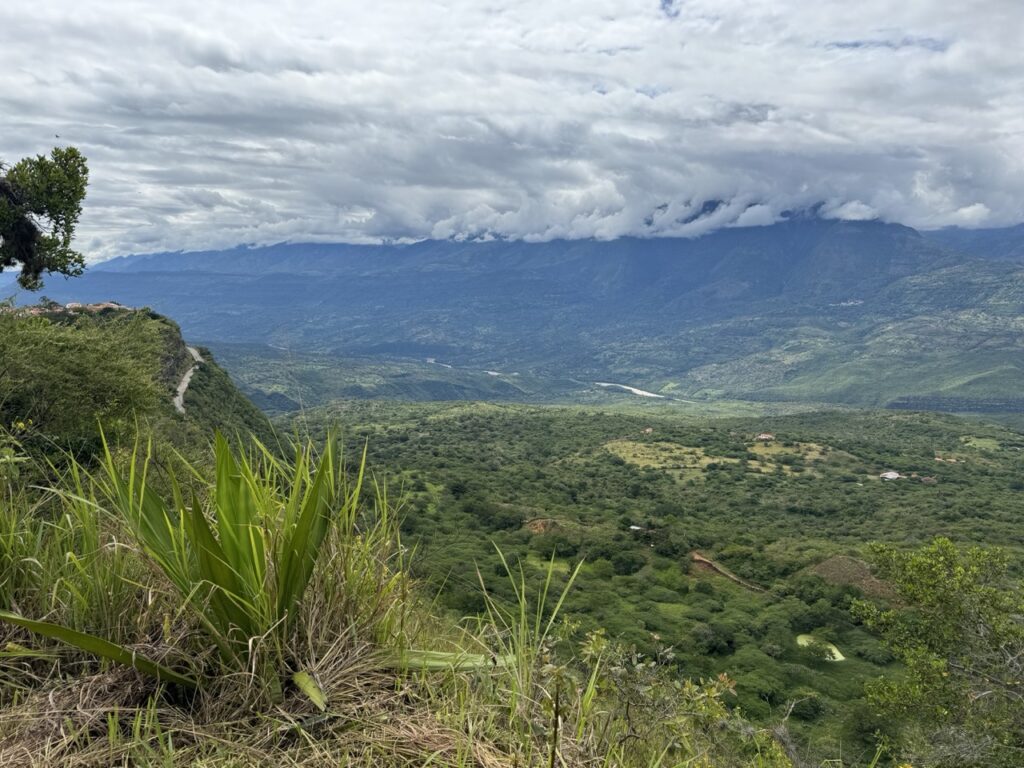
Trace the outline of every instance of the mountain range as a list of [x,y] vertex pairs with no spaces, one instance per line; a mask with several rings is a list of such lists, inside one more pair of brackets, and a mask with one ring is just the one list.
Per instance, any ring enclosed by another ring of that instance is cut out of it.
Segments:
[[969,411],[1024,411],[1024,226],[993,230],[947,229],[929,233],[878,221],[837,221],[806,214],[766,227],[722,229],[697,239],[641,239],[553,241],[435,241],[390,245],[290,244],[200,252],[129,256],[98,264],[73,281],[49,280],[44,293],[61,301],[115,300],[133,306],[149,306],[178,320],[186,337],[213,347],[250,396],[288,408],[296,389],[280,371],[300,357],[302,366],[368,372],[379,366],[376,385],[327,383],[315,390],[315,399],[382,394],[421,399],[467,398],[545,400],[579,399],[598,382],[623,384],[668,399],[806,402]]

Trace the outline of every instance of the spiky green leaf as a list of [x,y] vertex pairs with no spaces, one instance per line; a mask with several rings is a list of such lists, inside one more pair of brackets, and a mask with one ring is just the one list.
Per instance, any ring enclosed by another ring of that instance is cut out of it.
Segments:
[[325,693],[311,674],[306,671],[298,671],[292,675],[292,679],[295,684],[320,711],[325,711],[327,706],[327,702]]
[[0,610],[0,619],[38,634],[71,645],[89,653],[132,667],[159,680],[192,688],[198,688],[198,682],[190,676],[179,673],[130,649],[98,637],[56,624],[29,619],[7,611]]

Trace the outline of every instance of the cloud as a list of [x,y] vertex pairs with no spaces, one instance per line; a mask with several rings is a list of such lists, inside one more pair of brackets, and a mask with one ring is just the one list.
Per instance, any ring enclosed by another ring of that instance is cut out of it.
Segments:
[[982,203],[974,203],[974,204],[963,207],[954,212],[953,216],[957,223],[964,226],[977,226],[986,223],[989,218],[991,213],[987,206]]
[[772,210],[771,206],[762,204],[755,204],[745,209],[733,222],[733,226],[741,227],[758,226],[767,226],[777,221],[779,217],[777,213]]
[[665,15],[671,18],[675,18],[679,16],[680,12],[680,0],[660,0],[660,8]]
[[946,51],[950,45],[948,41],[925,37],[904,36],[897,39],[849,40],[829,42],[826,46],[827,48],[840,49],[860,49],[883,48],[894,50],[911,47],[920,47],[931,51],[942,52]]
[[820,210],[821,217],[832,218],[848,221],[860,221],[873,220],[879,218],[879,212],[873,207],[858,200],[844,201],[837,201],[833,200],[826,203]]
[[764,226],[793,208],[823,204],[825,215],[898,221],[917,227],[1000,225],[1024,221],[1024,77],[1017,38],[1024,16],[1019,0],[975,0],[953,5],[911,0],[896,7],[880,0],[859,3],[719,0],[564,0],[556,4],[534,0],[395,0],[378,4],[312,0],[301,7],[258,1],[234,5],[186,0],[126,5],[118,0],[52,0],[0,5],[0,157],[11,160],[63,143],[79,145],[90,159],[91,183],[78,243],[94,259],[130,252],[305,240],[373,241],[433,237],[553,238],[696,235],[722,226]]

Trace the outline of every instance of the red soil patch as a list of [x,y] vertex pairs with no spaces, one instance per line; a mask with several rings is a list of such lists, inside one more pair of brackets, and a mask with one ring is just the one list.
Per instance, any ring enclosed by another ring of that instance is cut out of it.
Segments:
[[546,518],[537,518],[526,522],[525,527],[532,533],[537,534],[546,533],[558,527],[558,523],[554,519]]

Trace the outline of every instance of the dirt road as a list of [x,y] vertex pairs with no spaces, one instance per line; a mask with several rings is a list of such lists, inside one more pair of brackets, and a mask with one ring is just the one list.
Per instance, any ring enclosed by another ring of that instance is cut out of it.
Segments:
[[194,361],[194,365],[185,373],[177,388],[173,403],[176,410],[181,414],[185,414],[184,397],[192,378],[199,366],[203,361],[197,349],[191,347],[187,347],[188,352],[190,353]]

